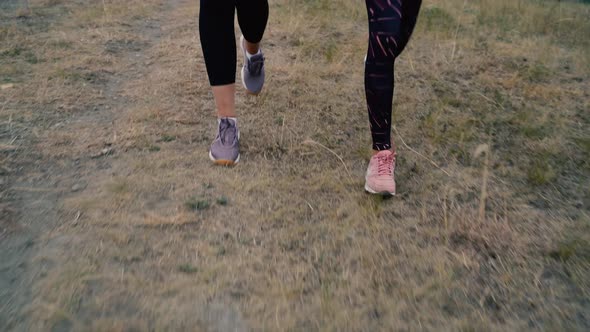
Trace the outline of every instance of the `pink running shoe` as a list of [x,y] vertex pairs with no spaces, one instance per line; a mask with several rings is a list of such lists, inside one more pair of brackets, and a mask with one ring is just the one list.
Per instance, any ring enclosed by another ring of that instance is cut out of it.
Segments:
[[394,178],[394,174],[396,158],[396,154],[389,150],[383,150],[372,156],[370,160],[366,176],[365,190],[370,193],[374,194],[389,195],[393,196],[396,192],[396,186]]

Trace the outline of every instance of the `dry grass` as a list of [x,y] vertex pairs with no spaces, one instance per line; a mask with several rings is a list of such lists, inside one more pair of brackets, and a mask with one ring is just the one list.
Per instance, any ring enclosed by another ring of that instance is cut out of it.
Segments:
[[[582,3],[521,0],[425,2],[415,37],[398,63],[394,119],[400,159],[398,174],[400,196],[387,200],[366,195],[361,189],[370,147],[364,100],[362,62],[366,45],[365,5],[352,1],[271,0],[271,19],[264,46],[270,75],[265,92],[257,98],[238,95],[243,163],[232,169],[211,166],[205,155],[214,131],[214,110],[197,37],[197,2],[149,0],[122,5],[115,1],[99,2],[31,1],[29,17],[17,18],[15,5],[0,15],[0,81],[15,87],[0,91],[1,142],[40,152],[42,163],[56,165],[52,178],[60,192],[59,219],[39,240],[32,263],[38,266],[24,325],[8,320],[8,327],[27,326],[34,330],[295,330],[585,330],[589,328],[590,219],[589,76],[589,6]],[[10,166],[21,152],[1,152]]]

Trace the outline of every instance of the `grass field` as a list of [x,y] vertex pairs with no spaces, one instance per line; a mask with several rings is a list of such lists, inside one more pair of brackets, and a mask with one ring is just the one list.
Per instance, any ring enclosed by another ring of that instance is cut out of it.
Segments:
[[215,112],[198,40],[198,1],[165,0],[29,0],[29,8],[14,0],[0,0],[0,331],[387,331],[394,330],[503,331],[508,330],[587,331],[590,325],[590,4],[573,1],[527,0],[425,0],[414,37],[396,65],[395,140],[398,147],[398,196],[387,200],[363,193],[364,175],[371,149],[363,86],[363,66],[367,29],[364,2],[348,0],[270,0],[271,15],[263,46],[267,59],[268,80],[260,97],[248,97],[240,87],[236,104],[240,115],[242,161],[235,169],[211,166],[206,153],[215,131]]

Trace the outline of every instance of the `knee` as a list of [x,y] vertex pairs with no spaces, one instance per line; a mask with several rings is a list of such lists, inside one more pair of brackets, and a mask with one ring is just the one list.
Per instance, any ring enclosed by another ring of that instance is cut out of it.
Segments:
[[394,24],[384,24],[382,23],[375,26],[370,30],[368,60],[384,63],[391,63],[392,65],[399,52],[399,46],[401,46],[400,42],[399,33],[400,28],[398,22]]
[[392,40],[386,37],[380,36],[374,37],[376,38],[371,38],[369,44],[369,48],[367,56],[367,63],[377,63],[384,64],[393,65],[396,57],[396,49],[395,45]]

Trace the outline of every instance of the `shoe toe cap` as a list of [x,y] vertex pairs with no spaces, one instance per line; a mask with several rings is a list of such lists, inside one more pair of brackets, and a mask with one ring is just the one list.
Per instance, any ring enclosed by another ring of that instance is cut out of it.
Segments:
[[210,150],[210,153],[211,157],[215,160],[227,160],[234,161],[238,158],[239,154],[239,148],[236,146],[227,147],[220,144],[213,144]]
[[262,89],[264,84],[265,78],[265,74],[263,70],[259,75],[255,76],[250,74],[247,70],[244,70],[244,77],[243,82],[246,89],[251,92],[256,93],[260,92]]

